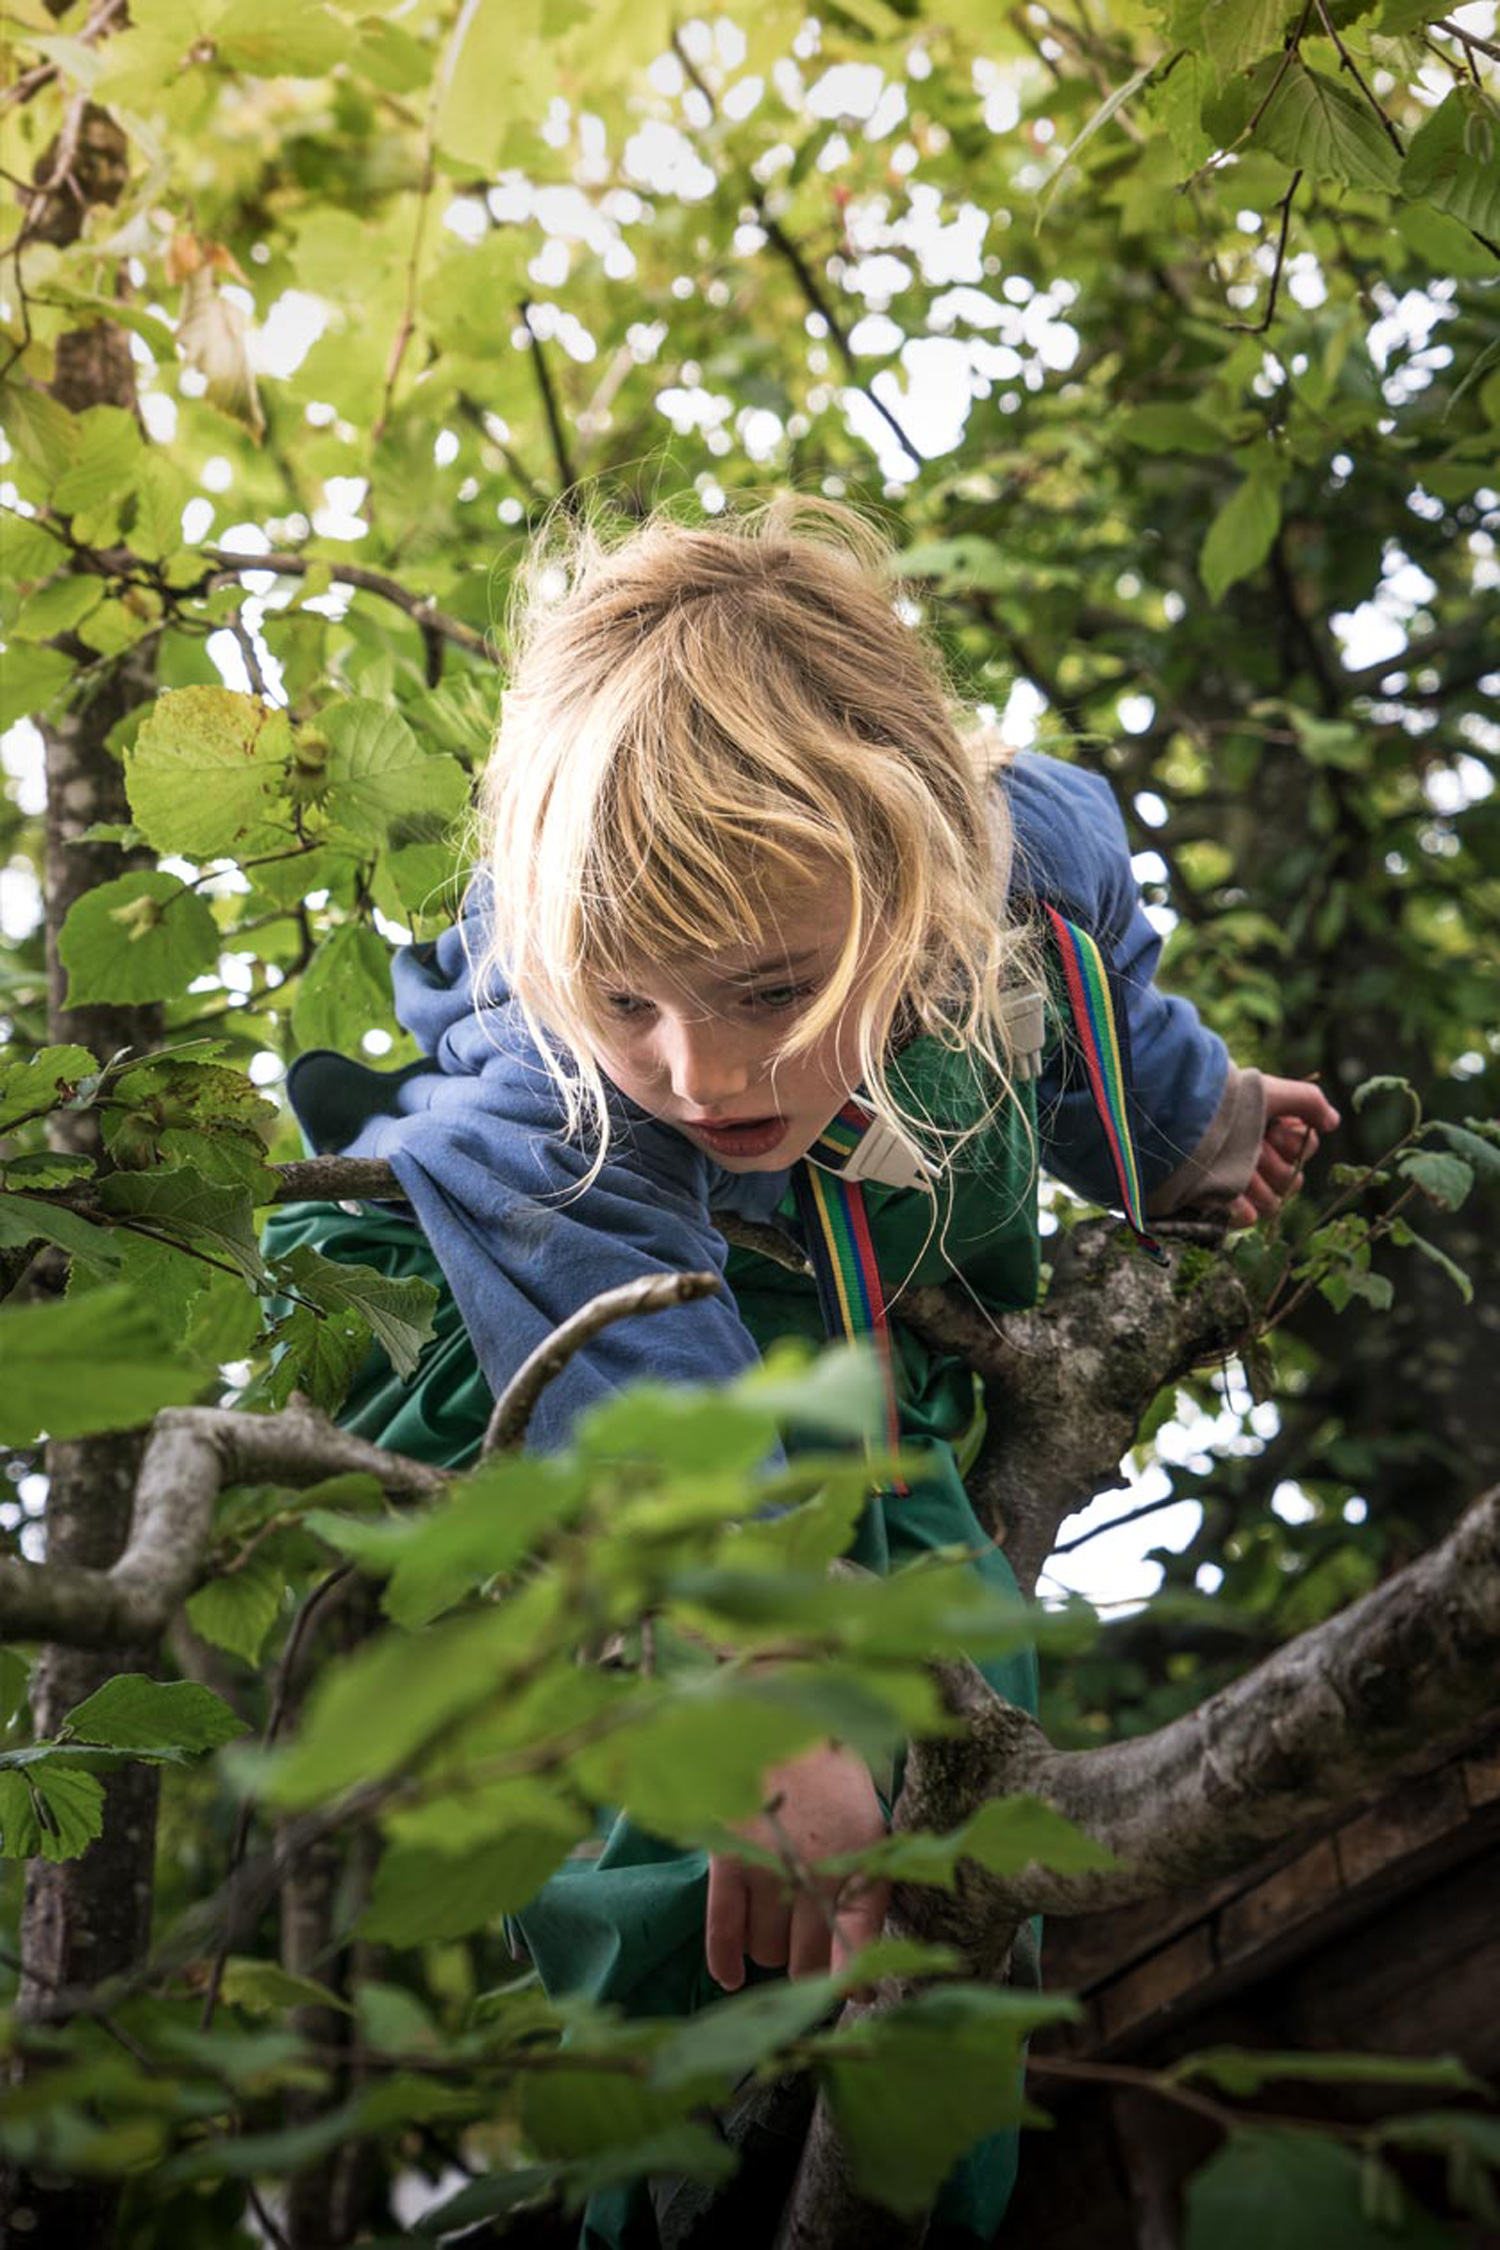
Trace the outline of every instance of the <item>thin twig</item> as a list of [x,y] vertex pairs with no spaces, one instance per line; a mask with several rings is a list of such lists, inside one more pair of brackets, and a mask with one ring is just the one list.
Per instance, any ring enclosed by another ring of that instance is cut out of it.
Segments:
[[[757,221],[769,242],[793,273],[811,310],[823,321],[850,382],[868,399],[912,461],[920,463],[921,454],[893,413],[866,382],[841,322],[798,246],[769,211],[762,188],[751,175],[749,194]],[[687,78],[708,104],[711,115],[717,117],[717,102],[683,45],[678,30],[674,28],[670,44]]]
[[723,1286],[719,1275],[706,1272],[654,1275],[602,1292],[554,1330],[527,1358],[499,1396],[486,1431],[480,1459],[520,1445],[542,1392],[564,1369],[577,1352],[614,1321],[635,1315],[661,1312],[716,1294]]
[[[312,1618],[333,1590],[351,1575],[354,1565],[347,1562],[335,1568],[306,1595],[294,1619],[277,1668],[271,1706],[261,1738],[261,1749],[268,1749],[275,1741],[289,1700],[293,1670]],[[200,2019],[200,2031],[211,2030],[233,1932],[227,1925],[211,1966]],[[245,1857],[253,1816],[253,1804],[248,1797],[242,1803],[236,1823],[224,1880],[226,1886],[232,1882]]]
[[432,83],[427,107],[417,191],[417,212],[407,264],[403,308],[387,361],[380,408],[370,434],[372,448],[381,440],[389,424],[395,388],[415,324],[422,252],[436,174],[435,163],[438,124],[465,40],[481,0],[462,0]]
[[1438,19],[1428,28],[1438,30],[1457,39],[1467,48],[1474,48],[1492,59],[1500,60],[1500,46],[1487,38],[1483,38],[1448,19]]
[[[0,115],[11,107],[26,103],[59,75],[59,66],[53,62],[46,62],[21,75],[0,97]],[[126,0],[105,0],[105,4],[94,12],[77,35],[80,44],[93,45],[125,10]]]
[[1304,173],[1298,169],[1280,203],[1281,223],[1266,309],[1261,320],[1254,324],[1236,322],[1228,324],[1230,332],[1258,335],[1268,332],[1274,318],[1285,262],[1292,203]]
[[535,372],[560,487],[560,496],[565,506],[570,506],[577,481],[559,405],[547,361],[542,349],[542,340],[533,323],[531,301],[522,299],[517,309],[526,334],[530,339],[529,350]]
[[1053,1547],[1049,1561],[1073,1552],[1100,1536],[1135,1523],[1168,1508],[1192,1502],[1192,1497],[1174,1489],[1171,1493],[1144,1503],[1124,1513],[1112,1517]]
[[1342,67],[1350,73],[1369,107],[1374,113],[1399,157],[1405,157],[1405,148],[1395,125],[1366,81],[1341,37],[1323,0],[1314,0],[1318,18],[1326,34],[1332,41],[1340,57]]
[[260,661],[253,634],[245,622],[243,606],[236,610],[228,621],[228,629],[238,645],[252,691],[264,704],[273,702]]
[[425,632],[436,632],[473,654],[494,662],[494,655],[482,633],[436,609],[430,597],[415,594],[388,574],[363,566],[323,556],[278,552],[262,556],[239,555],[223,549],[207,548],[201,551],[214,568],[208,576],[177,592],[195,596],[247,572],[264,571],[281,576],[306,576],[323,569],[329,570],[335,585],[342,583],[380,596],[404,611]]

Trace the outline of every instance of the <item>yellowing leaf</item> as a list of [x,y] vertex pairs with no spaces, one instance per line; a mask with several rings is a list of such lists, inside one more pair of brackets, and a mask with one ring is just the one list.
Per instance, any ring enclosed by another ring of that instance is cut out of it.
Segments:
[[126,784],[135,820],[154,848],[200,861],[221,856],[244,856],[290,844],[294,839],[285,792],[292,755],[291,733],[285,715],[249,696],[221,687],[187,687],[162,693],[142,723],[126,763]]

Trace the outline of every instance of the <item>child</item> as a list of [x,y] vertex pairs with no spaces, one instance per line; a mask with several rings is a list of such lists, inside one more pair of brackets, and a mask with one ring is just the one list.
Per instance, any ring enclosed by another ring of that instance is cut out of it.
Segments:
[[[880,542],[847,510],[791,499],[699,531],[653,520],[614,547],[578,534],[561,597],[543,598],[552,559],[539,555],[483,798],[483,870],[455,931],[397,957],[397,1009],[428,1058],[391,1075],[318,1053],[293,1066],[290,1097],[315,1149],[389,1158],[411,1208],[303,1206],[276,1215],[275,1248],[311,1238],[327,1253],[446,1282],[437,1338],[408,1387],[373,1357],[345,1413],[350,1426],[401,1450],[458,1464],[477,1449],[492,1395],[557,1323],[602,1289],[663,1270],[725,1269],[734,1294],[606,1329],[543,1394],[529,1442],[555,1447],[581,1409],[635,1377],[722,1379],[780,1334],[836,1330],[854,1260],[872,1323],[886,1334],[901,1438],[931,1469],[909,1493],[874,1499],[852,1553],[875,1569],[939,1543],[988,1548],[976,1567],[1013,1589],[1008,1564],[981,1532],[961,1485],[979,1419],[970,1371],[926,1352],[899,1322],[902,1287],[946,1280],[997,1311],[1031,1302],[1038,1272],[1034,1153],[1083,1194],[1142,1213],[1215,1204],[1240,1224],[1277,1207],[1335,1115],[1317,1088],[1236,1069],[1190,1007],[1150,983],[1160,943],[1141,909],[1118,810],[1096,776],[1040,756],[1004,759],[956,721],[932,652],[892,611]],[[620,1820],[598,1856],[556,1877],[520,1924],[549,1987],[579,1985],[640,2013],[686,2012],[744,1981],[745,1961],[797,1975],[827,1968],[880,1926],[884,1900],[871,1892],[828,1919],[732,1858],[679,1852]],[[858,1847],[884,1832],[884,1812],[862,1760],[828,1745],[770,1777],[781,1830],[805,1861]],[[938,2211],[945,2242],[986,2241],[1005,2207],[1014,2150],[999,2136],[958,2169]],[[783,1225],[814,1257],[821,1288],[723,1242],[713,1212]],[[1044,928],[1053,932],[1074,988],[1073,1038],[1043,1037]],[[639,2198],[591,2205],[585,2243],[654,2241]],[[1016,1660],[989,1671],[999,1691],[1034,1709],[1031,1665]]]

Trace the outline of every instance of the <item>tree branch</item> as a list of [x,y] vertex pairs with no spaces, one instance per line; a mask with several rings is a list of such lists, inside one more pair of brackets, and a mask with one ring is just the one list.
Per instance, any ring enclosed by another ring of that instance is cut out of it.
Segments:
[[214,1500],[225,1485],[263,1480],[301,1487],[337,1473],[362,1472],[371,1475],[394,1497],[416,1497],[435,1492],[448,1481],[445,1473],[369,1444],[341,1430],[305,1401],[296,1401],[277,1416],[257,1416],[226,1409],[198,1408],[166,1410],[157,1417],[142,1460],[129,1539],[117,1561],[107,1569],[70,1564],[0,1560],[0,1638],[49,1640],[88,1649],[149,1642],[162,1632],[199,1577],[211,1538]]
[[497,1401],[486,1431],[480,1459],[520,1444],[541,1393],[579,1351],[608,1325],[627,1317],[664,1311],[717,1293],[724,1286],[719,1276],[708,1271],[649,1276],[600,1293],[562,1324],[523,1362]]
[[[1064,1814],[1117,1856],[1112,1869],[1065,1877],[1036,1867],[1005,1877],[961,1861],[953,1890],[897,1884],[886,1932],[957,1946],[971,1976],[1002,1980],[1017,1929],[1035,1912],[1090,1914],[1212,1879],[1248,1864],[1272,1846],[1442,1756],[1443,1738],[1473,1724],[1500,1656],[1500,1487],[1479,1500],[1444,1542],[1345,1611],[1301,1636],[1185,1717],[1148,1736],[1085,1752],[1057,1752],[1030,1716],[996,1696],[973,1665],[963,1662],[939,1668],[945,1702],[963,1725],[959,1734],[911,1744],[892,1829],[951,1831],[992,1798],[1031,1793]],[[920,2243],[926,2230],[869,2235],[826,2100],[819,2097],[776,2250],[857,2250]],[[850,2028],[894,2010],[914,1987],[911,1980],[893,1979],[844,2006],[840,2026]]]
[[1148,1406],[1161,1387],[1202,1362],[1232,1353],[1251,1324],[1252,1312],[1241,1278],[1227,1261],[1209,1253],[1222,1239],[1222,1222],[1159,1222],[1155,1230],[1170,1254],[1165,1268],[1141,1256],[1118,1222],[1096,1219],[1072,1228],[1059,1251],[1043,1309],[990,1322],[977,1310],[943,1289],[911,1290],[900,1301],[900,1314],[931,1349],[960,1355],[986,1383],[991,1433],[967,1482],[980,1521],[1002,1542],[1023,1591],[1029,1594],[1054,1545],[1059,1524],[1116,1476]]
[[1037,1912],[1088,1914],[1204,1882],[1241,1867],[1288,1836],[1350,1807],[1402,1774],[1427,1768],[1484,1707],[1500,1653],[1500,1493],[1498,1486],[1478,1500],[1444,1541],[1345,1610],[1286,1645],[1183,1717],[1149,1735],[1082,1752],[1054,1751],[1033,1718],[998,1699],[970,1664],[943,1668],[944,1697],[966,1732],[912,1746],[893,1827],[951,1829],[994,1795],[1036,1794],[1117,1856],[1114,1869],[1064,1877],[1034,1867],[1015,1877],[992,1876],[971,1867],[954,1894],[905,1892],[900,1903],[922,1933],[993,1953],[995,1933]]
[[[202,553],[216,568],[206,580],[178,592],[200,593],[252,571],[268,571],[281,576],[305,576],[322,569],[329,570],[335,584],[342,583],[374,593],[404,611],[427,634],[437,634],[489,662],[497,661],[484,634],[437,609],[429,598],[414,593],[386,573],[330,557],[278,552],[262,556],[241,555],[219,548],[205,548]],[[109,562],[107,554],[99,560]]]

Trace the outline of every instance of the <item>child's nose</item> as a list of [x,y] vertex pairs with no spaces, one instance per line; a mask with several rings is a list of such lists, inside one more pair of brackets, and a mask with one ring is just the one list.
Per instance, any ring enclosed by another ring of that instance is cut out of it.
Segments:
[[711,1022],[677,1026],[670,1038],[666,1060],[674,1098],[704,1111],[745,1094],[752,1080],[748,1065],[725,1034],[724,1028]]

